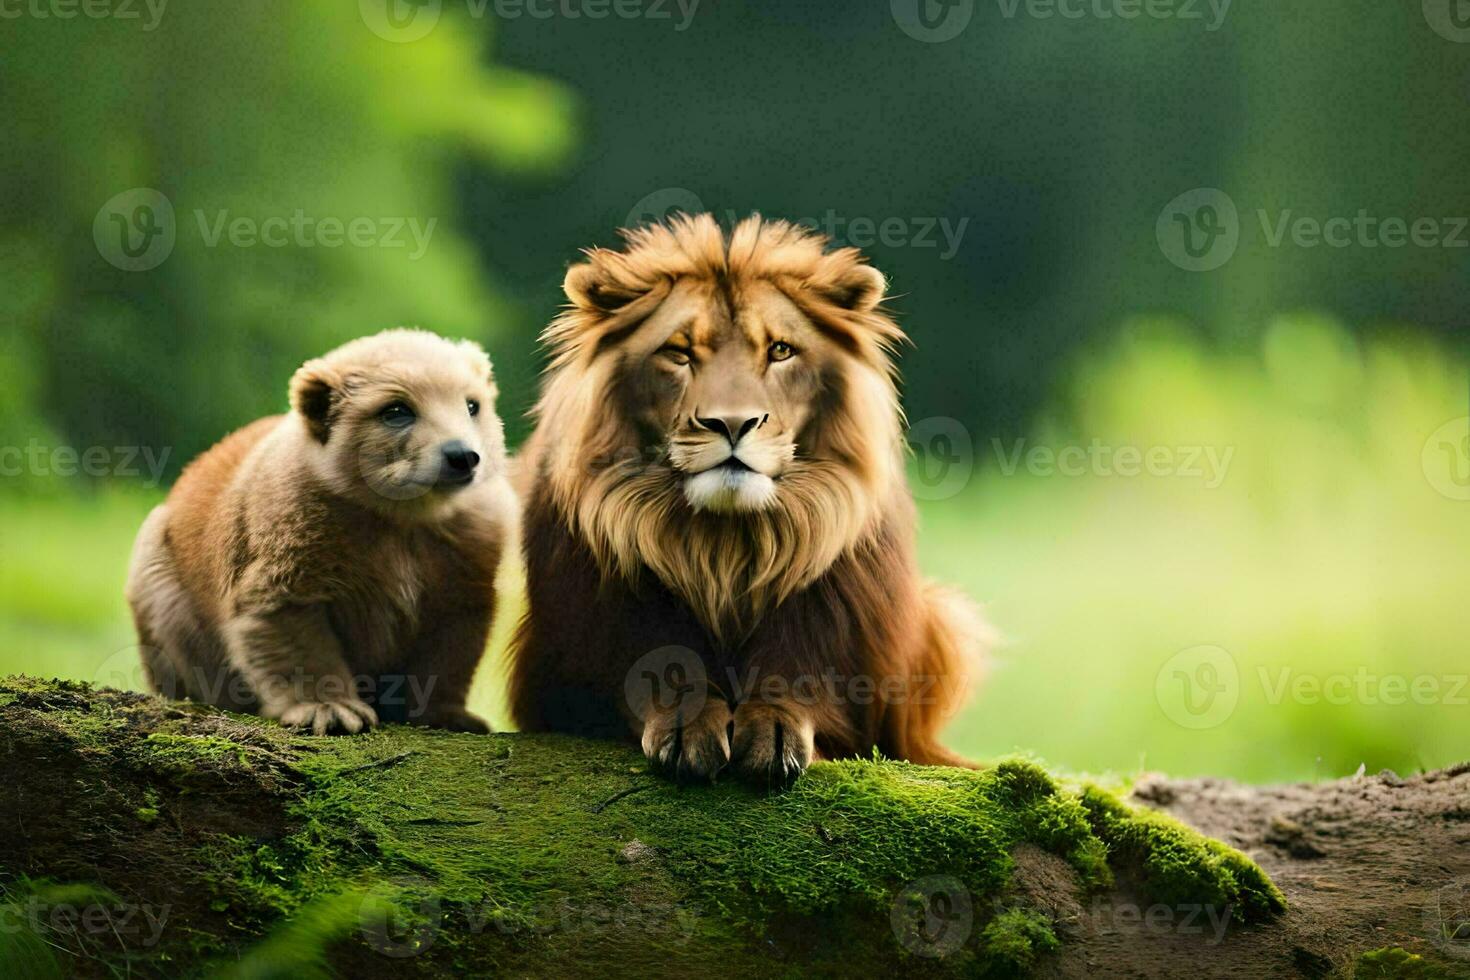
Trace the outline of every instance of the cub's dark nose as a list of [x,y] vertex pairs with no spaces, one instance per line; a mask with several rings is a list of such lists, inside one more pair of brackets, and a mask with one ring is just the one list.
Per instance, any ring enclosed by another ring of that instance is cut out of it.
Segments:
[[471,478],[475,469],[480,461],[480,456],[461,441],[455,440],[444,444],[441,448],[443,459],[443,475],[446,482],[463,482]]

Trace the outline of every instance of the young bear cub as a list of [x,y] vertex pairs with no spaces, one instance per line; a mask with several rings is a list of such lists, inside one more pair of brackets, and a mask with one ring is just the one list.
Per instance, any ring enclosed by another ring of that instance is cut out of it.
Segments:
[[187,467],[167,499],[148,516],[136,540],[127,589],[152,690],[261,715],[320,734],[359,731],[381,719],[470,731],[488,730],[465,706],[465,697],[486,644],[494,606],[494,575],[516,518],[489,358],[478,346],[411,329],[396,329],[354,341],[300,367],[290,383],[290,414],[261,419],[227,437]]

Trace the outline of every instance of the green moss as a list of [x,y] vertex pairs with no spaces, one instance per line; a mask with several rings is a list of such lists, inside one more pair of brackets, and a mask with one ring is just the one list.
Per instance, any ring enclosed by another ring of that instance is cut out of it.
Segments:
[[[652,775],[634,748],[557,736],[465,735],[393,726],[350,738],[303,737],[266,722],[139,697],[31,686],[13,705],[44,719],[44,749],[93,766],[70,784],[108,783],[110,790],[68,803],[89,826],[140,828],[105,839],[121,853],[168,851],[170,872],[197,894],[162,951],[182,965],[229,957],[239,976],[310,975],[330,964],[344,974],[383,965],[373,937],[382,934],[420,975],[538,972],[534,964],[559,963],[564,973],[655,973],[674,956],[687,973],[769,972],[791,961],[820,976],[889,971],[919,962],[890,922],[896,900],[912,883],[940,877],[962,891],[973,916],[952,955],[922,961],[933,972],[1016,973],[1058,946],[1049,922],[1026,906],[1013,854],[1026,845],[1065,861],[1081,890],[1140,879],[1152,901],[1229,902],[1256,917],[1283,906],[1279,892],[1243,855],[1155,814],[1132,810],[1101,789],[1068,790],[1034,762],[1010,759],[978,771],[865,759],[816,764],[785,793],[769,794],[734,783],[680,788]],[[127,884],[138,895],[163,886],[151,878]]]
[[[1011,760],[978,772],[886,762],[844,761],[816,765],[786,794],[770,795],[735,785],[675,788],[650,775],[634,753],[620,746],[552,738],[454,736],[389,728],[361,738],[331,741],[299,764],[313,789],[293,810],[300,828],[285,840],[244,852],[232,878],[265,904],[292,908],[330,882],[373,871],[410,875],[465,921],[475,917],[498,933],[558,932],[567,915],[563,890],[574,881],[579,898],[572,917],[626,905],[631,884],[641,881],[640,902],[655,940],[684,941],[682,915],[698,922],[714,913],[723,933],[780,944],[783,924],[820,917],[854,923],[882,922],[903,884],[942,873],[963,884],[975,909],[986,910],[1011,887],[1014,848],[1026,842],[1064,858],[1086,887],[1110,883],[1109,839],[1127,844],[1144,829],[1154,858],[1199,859],[1200,866],[1148,877],[1155,900],[1208,902],[1222,894],[1221,877],[1236,853],[1176,825],[1157,827],[1118,804],[1108,840],[1097,834],[1085,798],[1064,791],[1036,764]],[[1055,935],[1035,914],[1016,909],[982,926],[982,957],[1009,964],[1055,948]],[[1277,895],[1260,872],[1230,881],[1229,895],[1262,909]],[[861,956],[864,946],[893,947],[890,931],[861,925],[867,944],[846,942],[843,957]],[[616,860],[621,847],[635,837],[649,850],[653,867]],[[445,942],[475,945],[480,936],[451,929]],[[590,965],[607,950],[595,943],[577,953]],[[648,941],[634,932],[621,943],[600,936],[626,954],[629,943]],[[598,805],[629,789],[636,791],[596,812]],[[373,862],[352,861],[367,852]]]
[[1022,908],[1011,908],[997,914],[983,930],[980,937],[981,961],[985,972],[990,975],[1007,977],[1025,973],[1033,967],[1042,954],[1059,949],[1060,942],[1047,919],[1033,910]]
[[1286,908],[1285,898],[1264,873],[1241,852],[1202,835],[1178,821],[1160,812],[1131,808],[1095,785],[1082,791],[1082,800],[1098,837],[1108,846],[1111,860],[1141,869],[1145,891],[1155,900],[1169,904],[1198,903],[1232,910],[1244,921],[1259,921]]
[[151,734],[139,745],[136,757],[140,762],[174,774],[190,774],[205,770],[214,770],[222,766],[228,768],[238,767],[248,769],[250,765],[246,749],[240,745],[223,738],[207,735],[176,734],[161,732]]
[[1399,947],[1391,947],[1363,953],[1356,962],[1351,975],[1354,980],[1450,980],[1450,973],[1443,967],[1426,959],[1421,955],[1411,953]]

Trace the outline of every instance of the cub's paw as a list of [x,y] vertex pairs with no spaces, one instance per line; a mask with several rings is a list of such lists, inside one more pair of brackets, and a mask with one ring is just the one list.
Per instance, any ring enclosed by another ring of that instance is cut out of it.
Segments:
[[652,711],[644,723],[641,742],[644,753],[659,770],[681,782],[712,781],[729,761],[731,753],[729,732],[732,716],[728,703],[717,697],[711,697],[690,717],[678,709]]
[[733,767],[743,778],[770,788],[784,788],[790,785],[813,760],[815,725],[799,705],[752,701],[741,704],[734,712]]
[[309,731],[315,735],[338,734],[354,734],[377,725],[379,721],[374,710],[359,698],[331,702],[302,701],[283,706],[269,713],[284,726]]
[[421,717],[408,719],[411,724],[460,732],[486,734],[493,730],[486,722],[461,707],[429,708]]

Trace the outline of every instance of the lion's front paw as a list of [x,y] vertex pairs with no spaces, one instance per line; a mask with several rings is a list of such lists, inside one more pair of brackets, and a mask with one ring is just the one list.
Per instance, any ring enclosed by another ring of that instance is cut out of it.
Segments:
[[791,784],[812,761],[815,749],[814,744],[815,725],[800,706],[756,701],[742,703],[734,712],[733,765],[743,777],[773,788],[783,788]]
[[295,702],[270,712],[284,726],[311,731],[314,735],[339,734],[354,734],[378,724],[378,719],[374,710],[363,701],[354,698],[345,700],[324,702],[310,701]]
[[653,711],[644,723],[641,742],[644,753],[660,770],[681,781],[713,781],[720,770],[729,762],[731,753],[729,732],[732,715],[728,704],[716,697],[710,697],[691,718],[678,709]]

